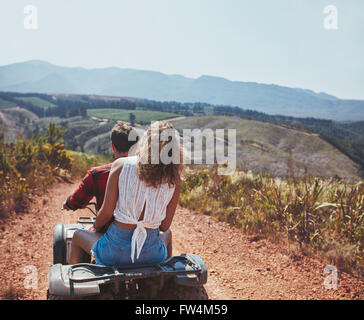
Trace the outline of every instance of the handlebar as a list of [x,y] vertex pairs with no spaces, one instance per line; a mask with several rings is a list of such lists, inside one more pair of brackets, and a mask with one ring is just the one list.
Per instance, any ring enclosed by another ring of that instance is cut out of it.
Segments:
[[[82,207],[81,207],[75,210],[83,209],[87,209],[93,213],[93,215],[97,217],[98,212],[97,207],[97,203],[95,202],[89,202],[86,206]],[[94,210],[91,208],[88,206],[94,206]],[[64,210],[64,208],[61,208],[61,210]]]
[[[97,207],[97,206],[96,202],[89,202],[87,206],[86,206],[81,209],[86,209],[86,208],[90,211],[97,217],[98,212]],[[93,210],[88,206],[92,206],[92,205],[94,206],[94,210]]]

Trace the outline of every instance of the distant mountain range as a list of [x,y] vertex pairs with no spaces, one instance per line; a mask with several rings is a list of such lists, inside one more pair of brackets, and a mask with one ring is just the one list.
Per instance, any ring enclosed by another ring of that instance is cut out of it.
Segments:
[[355,121],[364,120],[364,100],[343,100],[324,93],[316,93],[310,90],[291,88],[270,84],[264,84],[249,82],[237,82],[218,77],[202,76],[196,79],[187,78],[180,75],[167,75],[159,72],[116,68],[88,69],[76,67],[61,67],[46,62],[34,60],[0,67],[0,91],[25,92],[89,94],[134,97],[162,101],[195,102],[203,102],[218,105],[229,105],[264,112],[268,114],[278,114],[297,117],[310,117],[343,121]]

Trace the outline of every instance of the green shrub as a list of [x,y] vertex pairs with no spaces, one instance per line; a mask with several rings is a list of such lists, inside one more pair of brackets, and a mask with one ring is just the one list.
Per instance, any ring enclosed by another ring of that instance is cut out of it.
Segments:
[[27,203],[27,200],[37,193],[43,192],[57,179],[65,179],[84,174],[89,167],[94,166],[107,161],[106,157],[90,156],[70,152],[66,150],[63,141],[64,130],[50,123],[45,135],[36,138],[28,139],[19,138],[12,144],[8,145],[4,143],[4,137],[0,129],[0,217],[6,217],[10,212],[14,211],[22,210]]

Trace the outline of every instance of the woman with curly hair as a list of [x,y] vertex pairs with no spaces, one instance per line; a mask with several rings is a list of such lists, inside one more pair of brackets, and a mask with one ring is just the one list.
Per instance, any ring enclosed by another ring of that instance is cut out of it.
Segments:
[[76,231],[73,238],[71,252],[70,263],[73,264],[81,262],[85,252],[93,255],[97,264],[111,266],[131,264],[149,264],[162,262],[172,254],[170,226],[178,203],[181,181],[181,173],[183,169],[179,137],[172,125],[166,122],[156,122],[150,126],[140,141],[136,155],[132,157],[120,158],[113,163],[106,189],[105,200],[96,219],[95,228],[100,231],[114,216],[114,221],[104,236],[100,233],[82,230]]

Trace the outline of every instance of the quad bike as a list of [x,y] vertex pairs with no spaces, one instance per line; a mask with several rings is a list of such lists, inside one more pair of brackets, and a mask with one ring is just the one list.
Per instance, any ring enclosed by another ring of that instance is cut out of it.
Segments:
[[[172,257],[161,263],[146,265],[132,265],[116,267],[104,267],[91,262],[91,257],[86,254],[84,263],[69,265],[69,261],[73,234],[77,230],[89,230],[96,218],[94,217],[79,217],[76,224],[65,225],[61,224],[56,225],[53,231],[53,264],[48,272],[49,288],[47,294],[47,300],[89,299],[104,300],[134,299],[175,300],[207,300],[208,296],[203,286],[207,281],[207,270],[203,260],[200,256],[193,254],[184,254]],[[96,204],[92,202],[86,207],[97,217]],[[95,205],[95,210],[89,207]]]

